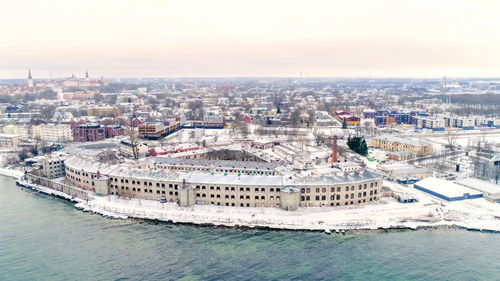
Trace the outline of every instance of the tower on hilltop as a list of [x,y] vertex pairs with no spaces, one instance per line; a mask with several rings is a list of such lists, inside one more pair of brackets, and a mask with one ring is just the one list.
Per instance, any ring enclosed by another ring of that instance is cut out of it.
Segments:
[[88,70],[86,69],[85,75],[85,79],[88,80],[89,78]]

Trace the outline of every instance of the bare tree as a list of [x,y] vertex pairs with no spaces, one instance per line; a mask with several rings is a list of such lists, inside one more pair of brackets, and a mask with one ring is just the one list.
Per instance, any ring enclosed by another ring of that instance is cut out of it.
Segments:
[[458,136],[456,132],[448,132],[447,135],[447,146],[452,152],[455,148],[456,141]]
[[290,119],[292,126],[296,127],[300,126],[301,120],[301,114],[300,110],[296,109],[290,113]]
[[40,110],[40,117],[46,122],[50,121],[53,117],[55,113],[56,106],[52,105],[44,105]]

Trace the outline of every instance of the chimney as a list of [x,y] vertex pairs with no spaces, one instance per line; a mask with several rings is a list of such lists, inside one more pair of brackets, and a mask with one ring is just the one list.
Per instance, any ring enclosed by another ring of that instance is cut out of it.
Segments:
[[333,135],[332,146],[332,166],[336,164],[338,161],[338,155],[337,157],[338,152],[337,145],[337,141],[338,137],[335,135],[334,137]]
[[100,171],[97,171],[96,176],[96,177],[98,180],[101,176]]
[[184,177],[183,182],[183,186],[187,185],[186,184],[186,179]]

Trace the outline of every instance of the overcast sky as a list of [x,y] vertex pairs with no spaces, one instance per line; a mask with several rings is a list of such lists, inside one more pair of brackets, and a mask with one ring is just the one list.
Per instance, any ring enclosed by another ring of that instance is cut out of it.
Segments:
[[30,1],[21,0],[9,1],[2,0],[0,7],[0,78],[26,77],[29,66],[35,78],[68,76],[72,74],[83,77],[86,67],[92,77],[172,77],[257,76],[299,76],[300,72],[308,76],[353,77],[463,77],[500,77],[500,1],[474,0],[329,0],[322,1],[310,0],[299,1],[289,0],[174,0],[155,1],[95,0],[76,1],[58,0]]

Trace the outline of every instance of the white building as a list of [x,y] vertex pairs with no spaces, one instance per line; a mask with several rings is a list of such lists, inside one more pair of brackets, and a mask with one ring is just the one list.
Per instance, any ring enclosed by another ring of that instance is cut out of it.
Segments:
[[18,135],[10,134],[0,134],[0,147],[6,147],[11,148],[18,147],[19,143],[20,143],[20,138]]
[[73,135],[72,130],[70,125],[62,124],[48,124],[44,125],[40,125],[40,139],[50,142],[59,142],[72,141],[73,139]]
[[10,134],[17,135],[22,139],[26,139],[29,138],[30,135],[28,126],[14,125],[8,125],[4,127],[3,126],[2,132],[6,134]]
[[42,168],[46,177],[50,179],[62,177],[64,176],[64,163],[65,157],[59,156],[46,156],[42,161]]
[[417,128],[439,129],[441,129],[445,127],[445,120],[441,118],[422,117],[418,117],[416,118],[417,122]]
[[499,202],[500,204],[500,185],[497,185],[492,183],[477,179],[473,178],[466,178],[455,182],[458,184],[472,189],[477,190],[483,193],[483,197],[488,200],[495,202]]

